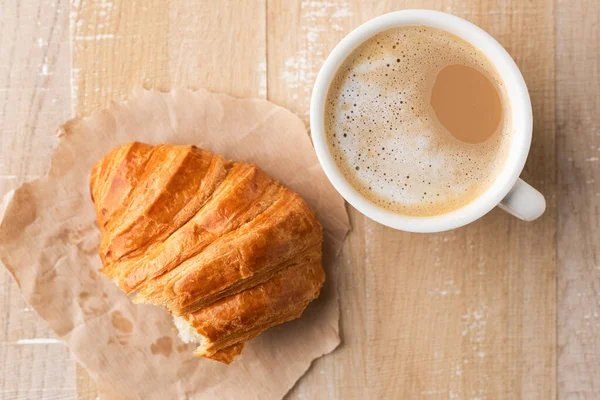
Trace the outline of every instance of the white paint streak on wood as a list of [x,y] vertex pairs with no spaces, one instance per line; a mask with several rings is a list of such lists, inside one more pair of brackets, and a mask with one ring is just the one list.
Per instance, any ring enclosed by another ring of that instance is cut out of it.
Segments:
[[53,338],[34,338],[30,339],[20,339],[13,343],[20,345],[29,345],[50,344],[64,344],[64,343],[61,339]]
[[[341,23],[354,15],[348,2],[312,1],[301,1],[300,6],[301,10],[300,39],[305,41],[305,45],[292,56],[287,58],[284,63],[284,68],[279,77],[286,82],[291,91],[291,99],[295,102],[308,103],[316,75],[320,66],[325,59],[327,49],[324,41],[320,40],[320,36],[328,34],[332,28],[338,31],[343,30]],[[308,110],[300,115],[306,120],[308,119]]]

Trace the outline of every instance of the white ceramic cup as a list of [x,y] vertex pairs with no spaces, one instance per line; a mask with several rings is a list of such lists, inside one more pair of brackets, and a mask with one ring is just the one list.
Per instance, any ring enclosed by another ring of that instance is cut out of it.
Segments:
[[[446,13],[429,10],[404,10],[383,15],[364,23],[349,34],[333,49],[320,70],[313,89],[310,107],[310,122],[312,139],[319,160],[326,174],[339,193],[356,209],[375,221],[396,229],[413,232],[439,232],[463,226],[481,217],[497,206],[517,217],[529,222],[542,215],[545,209],[545,200],[542,194],[519,178],[529,152],[532,135],[532,110],[529,94],[521,73],[512,58],[496,40],[479,27],[463,19]],[[339,67],[350,53],[366,40],[378,33],[393,28],[403,26],[425,26],[443,30],[461,38],[480,50],[496,68],[507,90],[513,132],[510,150],[504,167],[488,190],[473,201],[461,208],[445,214],[427,217],[417,217],[398,214],[378,206],[364,197],[346,180],[334,161],[329,149],[324,128],[324,108],[329,87]]]

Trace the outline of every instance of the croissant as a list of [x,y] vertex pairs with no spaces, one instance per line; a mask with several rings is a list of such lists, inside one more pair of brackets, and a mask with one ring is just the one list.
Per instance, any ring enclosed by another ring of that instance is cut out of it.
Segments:
[[299,317],[309,303],[318,296],[325,278],[322,262],[322,228],[312,211],[299,195],[283,186],[252,164],[230,161],[194,146],[155,145],[134,142],[115,148],[93,167],[90,180],[91,193],[101,234],[99,253],[103,264],[102,272],[126,293],[135,295],[132,301],[163,306],[171,312],[182,341],[199,343],[193,354],[229,363],[241,352],[245,343],[270,327]]

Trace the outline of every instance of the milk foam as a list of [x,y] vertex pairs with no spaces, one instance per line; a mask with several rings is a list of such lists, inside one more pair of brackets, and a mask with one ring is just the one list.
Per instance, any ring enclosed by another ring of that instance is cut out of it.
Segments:
[[[330,149],[339,168],[348,180],[364,197],[385,208],[404,215],[423,216],[442,214],[462,207],[481,195],[497,177],[506,159],[511,136],[508,107],[503,86],[496,72],[484,55],[466,42],[444,31],[422,27],[396,28],[380,33],[361,45],[344,62],[336,74],[328,93],[325,114],[325,128]],[[496,133],[487,141],[477,144],[464,143],[455,138],[439,123],[429,103],[431,90],[437,75],[445,66],[459,64],[477,69],[495,84],[501,97],[505,115]]]

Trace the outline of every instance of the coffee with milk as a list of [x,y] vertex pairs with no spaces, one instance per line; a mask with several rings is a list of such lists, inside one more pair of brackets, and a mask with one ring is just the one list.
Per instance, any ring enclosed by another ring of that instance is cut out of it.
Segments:
[[484,55],[467,42],[445,31],[426,27],[399,27],[379,33],[354,50],[340,67],[329,89],[325,109],[325,130],[329,147],[338,167],[345,177],[362,196],[381,207],[403,215],[424,217],[444,214],[465,206],[486,191],[496,178],[505,163],[511,139],[511,126],[505,89],[497,72]]

